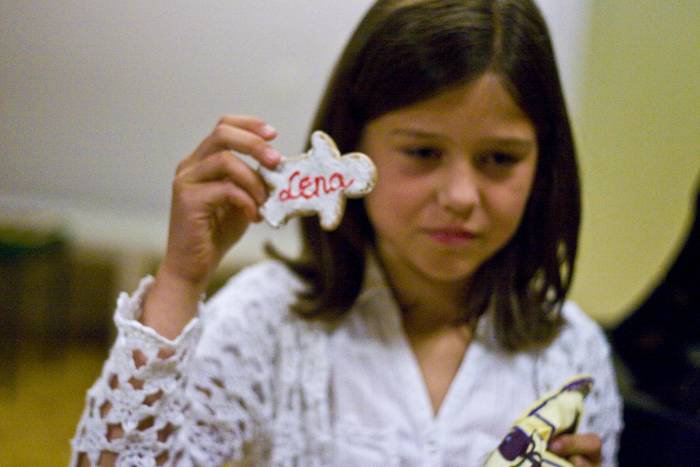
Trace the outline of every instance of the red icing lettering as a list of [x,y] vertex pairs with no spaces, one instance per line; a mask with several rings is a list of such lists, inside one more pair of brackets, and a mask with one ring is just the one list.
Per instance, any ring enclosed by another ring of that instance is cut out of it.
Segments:
[[322,175],[313,177],[309,176],[304,176],[300,178],[301,174],[300,171],[294,171],[288,178],[287,186],[279,193],[278,197],[281,202],[302,198],[307,199],[317,198],[323,195],[348,188],[354,181],[354,179],[350,179],[346,181],[345,177],[339,172],[335,172],[328,178]]
[[324,176],[318,176],[316,177],[315,178],[315,193],[318,193],[320,189],[321,190],[322,190],[324,194],[326,194],[330,193],[329,189],[327,188],[327,184],[326,180]]
[[294,198],[292,195],[291,191],[292,181],[301,173],[298,171],[294,171],[290,176],[288,180],[288,184],[287,188],[280,191],[279,196],[279,200],[282,201],[286,201]]
[[314,192],[310,193],[312,194],[307,193],[307,189],[313,185],[313,181],[312,183],[310,176],[306,176],[301,179],[299,183],[298,188],[300,195],[306,199],[308,199],[313,196],[314,196]]
[[[332,174],[329,181],[330,189],[331,191],[335,191],[338,189],[345,188],[343,175],[337,172]],[[353,180],[350,181],[347,186],[351,184]]]

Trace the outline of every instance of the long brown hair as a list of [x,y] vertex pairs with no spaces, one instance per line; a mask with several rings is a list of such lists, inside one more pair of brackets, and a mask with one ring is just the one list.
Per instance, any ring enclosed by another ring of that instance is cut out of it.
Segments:
[[[356,150],[366,123],[386,113],[431,97],[447,89],[468,83],[489,71],[501,76],[513,98],[536,126],[539,149],[538,165],[532,191],[520,226],[508,244],[480,267],[468,292],[468,307],[463,320],[472,320],[492,308],[497,339],[505,349],[515,350],[544,345],[555,336],[559,325],[559,310],[570,287],[576,254],[580,219],[580,189],[573,139],[547,27],[537,7],[529,0],[379,0],[373,5],[357,28],[337,63],[311,127],[333,135],[342,153]],[[338,317],[350,308],[360,292],[368,247],[374,244],[374,233],[361,200],[348,200],[345,217],[338,229],[332,232],[322,231],[316,218],[302,218],[302,258],[286,263],[309,282],[310,290],[299,297],[295,310],[306,317]]]

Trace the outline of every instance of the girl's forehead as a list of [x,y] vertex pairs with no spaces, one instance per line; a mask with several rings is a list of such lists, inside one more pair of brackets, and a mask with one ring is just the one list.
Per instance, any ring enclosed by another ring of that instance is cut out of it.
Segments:
[[534,130],[533,123],[517,104],[497,75],[486,74],[475,81],[446,90],[430,98],[392,111],[374,120],[371,124],[380,124],[387,129],[393,127],[392,131],[417,136],[422,134],[441,133],[446,131],[501,134],[526,138],[534,138]]
[[513,98],[508,89],[503,83],[503,78],[499,75],[492,73],[485,73],[478,78],[466,83],[447,88],[429,98],[404,107],[398,110],[412,110],[441,112],[445,110],[466,113],[464,114],[475,113],[479,114],[497,112],[521,116],[525,115]]

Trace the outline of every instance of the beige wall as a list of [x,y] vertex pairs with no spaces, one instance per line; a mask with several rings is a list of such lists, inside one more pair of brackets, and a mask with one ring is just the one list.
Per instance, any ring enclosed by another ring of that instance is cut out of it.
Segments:
[[608,325],[619,321],[645,294],[668,265],[683,238],[691,213],[691,198],[700,174],[700,3],[696,0],[595,0],[592,5],[589,53],[585,60],[581,105],[575,122],[584,186],[584,220],[580,258],[573,297],[592,316]]

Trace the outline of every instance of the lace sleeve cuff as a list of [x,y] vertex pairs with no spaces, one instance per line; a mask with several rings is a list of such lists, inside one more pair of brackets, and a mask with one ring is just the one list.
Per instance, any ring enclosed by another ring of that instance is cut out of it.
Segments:
[[143,324],[138,321],[142,313],[143,299],[155,280],[152,276],[146,276],[140,282],[136,290],[130,295],[123,291],[118,298],[116,311],[114,315],[114,322],[119,332],[116,344],[120,344],[119,338],[126,337],[131,341],[139,341],[160,347],[172,348],[193,345],[193,340],[197,342],[200,332],[200,322],[199,317],[203,307],[203,300],[200,301],[197,315],[188,323],[179,336],[172,340],[162,336],[153,329]]

